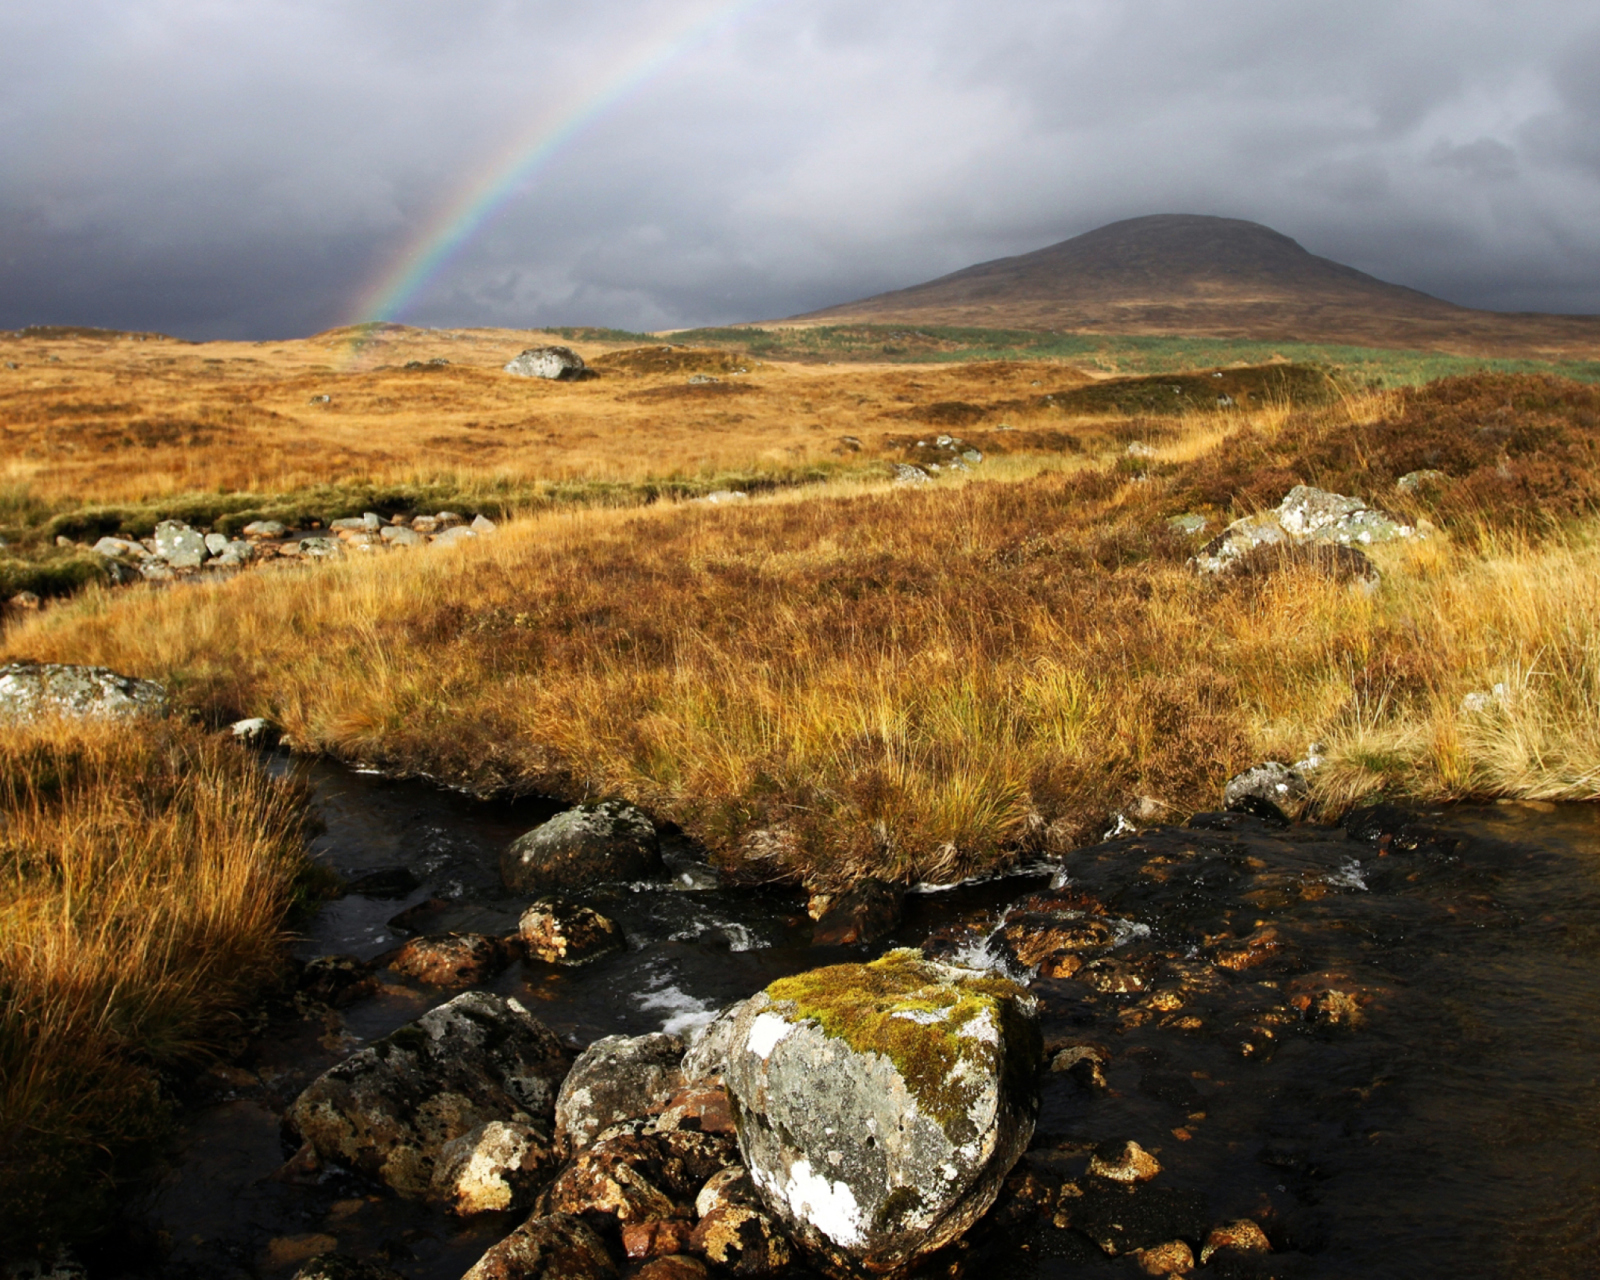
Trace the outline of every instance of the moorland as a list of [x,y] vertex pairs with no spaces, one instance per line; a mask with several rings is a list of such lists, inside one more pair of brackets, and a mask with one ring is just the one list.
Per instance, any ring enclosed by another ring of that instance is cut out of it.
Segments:
[[[1094,840],[1116,819],[1140,823],[1215,807],[1226,778],[1261,759],[1299,760],[1320,743],[1308,813],[1330,816],[1367,797],[1593,799],[1600,793],[1600,542],[1600,397],[1593,365],[1294,346],[1095,339],[854,326],[653,336],[566,330],[598,377],[564,383],[507,377],[505,360],[553,335],[371,327],[270,344],[185,343],[159,336],[42,329],[0,339],[0,587],[44,596],[44,608],[7,613],[6,658],[100,664],[167,684],[179,714],[152,725],[36,724],[0,749],[5,881],[0,910],[1,1167],[9,1231],[81,1231],[154,1128],[161,1075],[212,1051],[271,973],[288,911],[317,884],[303,862],[304,796],[264,777],[220,730],[240,717],[266,717],[293,749],[487,793],[626,796],[697,841],[731,877],[833,890],[862,878],[946,882]],[[458,544],[111,587],[90,544],[102,534],[145,535],[165,517],[231,533],[256,518],[325,524],[348,514],[415,515],[447,508],[496,520],[495,533]],[[1424,534],[1369,549],[1377,587],[1306,560],[1205,576],[1190,561],[1230,521],[1274,507],[1296,483],[1363,498]],[[1395,482],[1420,470],[1441,478],[1405,491]]]

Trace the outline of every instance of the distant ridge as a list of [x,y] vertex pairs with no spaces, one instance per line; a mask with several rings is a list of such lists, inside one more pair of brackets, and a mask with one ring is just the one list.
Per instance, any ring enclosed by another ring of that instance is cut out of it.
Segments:
[[776,322],[786,324],[880,323],[1296,341],[1445,350],[1476,356],[1600,357],[1600,317],[1488,312],[1461,307],[1416,290],[1389,283],[1310,252],[1286,235],[1252,221],[1191,214],[1166,214],[1122,220],[1028,254],[977,264],[933,281]]

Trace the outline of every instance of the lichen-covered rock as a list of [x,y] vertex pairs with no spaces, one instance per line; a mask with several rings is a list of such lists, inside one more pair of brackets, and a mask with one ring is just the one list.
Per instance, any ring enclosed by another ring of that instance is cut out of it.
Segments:
[[344,1060],[309,1085],[290,1107],[287,1118],[322,1158],[350,1165],[412,1199],[430,1196],[434,1171],[447,1144],[484,1124],[500,1121],[542,1128],[551,1122],[557,1091],[569,1065],[558,1039],[517,1001],[482,992],[466,992]]
[[432,1174],[432,1199],[461,1216],[528,1207],[540,1185],[547,1180],[556,1162],[547,1127],[495,1121],[478,1127],[442,1146]]
[[19,723],[39,716],[57,715],[90,719],[109,719],[164,715],[168,707],[165,687],[157,683],[122,675],[102,667],[47,663],[15,662],[0,666],[0,723]]
[[702,1262],[690,1256],[680,1254],[651,1260],[635,1273],[634,1280],[709,1280],[710,1273]]
[[467,987],[482,983],[505,967],[510,958],[509,950],[501,939],[479,934],[446,933],[410,939],[385,959],[388,967],[398,973],[431,985],[447,988]]
[[689,1249],[693,1230],[692,1225],[681,1219],[665,1219],[624,1225],[621,1232],[624,1252],[630,1260],[642,1260],[657,1257],[683,1254]]
[[378,1264],[335,1253],[324,1253],[310,1259],[295,1274],[293,1280],[401,1280],[399,1273]]
[[986,1211],[1031,1135],[1038,1108],[1037,1075],[1041,1053],[1034,1000],[1003,977],[924,961],[918,952],[901,949],[870,964],[833,966],[779,980],[744,1004],[736,1018],[726,1075],[738,1122],[741,1152],[767,1209],[804,1245],[839,1267],[893,1274],[958,1237]]
[[880,880],[866,879],[830,901],[825,912],[818,920],[812,936],[813,945],[852,945],[876,940],[891,932],[900,921],[903,890]]
[[610,1036],[595,1042],[576,1060],[557,1097],[555,1112],[557,1135],[566,1149],[577,1151],[591,1144],[600,1133],[621,1121],[646,1115],[669,1100],[683,1083],[680,1067],[685,1043],[676,1035],[653,1033],[636,1037]]
[[1108,1144],[1096,1150],[1089,1163],[1087,1171],[1091,1175],[1122,1183],[1141,1183],[1153,1178],[1162,1171],[1159,1161],[1136,1142],[1129,1140],[1122,1143]]
[[187,524],[171,520],[166,520],[157,524],[154,531],[155,555],[175,569],[200,567],[208,554],[203,536]]
[[1414,494],[1436,488],[1441,488],[1449,482],[1450,478],[1445,472],[1434,469],[1425,469],[1410,472],[1399,477],[1395,486],[1398,491],[1409,494]]
[[657,1116],[654,1123],[658,1131],[685,1129],[701,1132],[733,1135],[736,1131],[727,1090],[719,1078],[698,1080],[680,1090],[670,1098]]
[[505,365],[504,371],[514,376],[558,380],[577,380],[587,372],[584,359],[569,347],[554,345],[525,350]]
[[624,948],[625,944],[621,929],[614,921],[593,909],[557,896],[546,896],[532,903],[523,913],[519,922],[519,936],[529,954],[550,963],[573,966],[585,964]]
[[659,838],[652,820],[634,804],[613,800],[580,806],[557,815],[514,841],[500,857],[503,883],[513,892],[532,893],[583,887],[602,882],[634,879],[652,874],[661,868]]
[[735,1276],[764,1276],[783,1270],[792,1262],[793,1251],[783,1228],[766,1213],[753,1205],[730,1203],[714,1208],[695,1225],[689,1246],[722,1271]]
[[1145,1275],[1161,1277],[1186,1274],[1193,1270],[1195,1265],[1193,1253],[1189,1245],[1181,1240],[1173,1240],[1148,1248],[1134,1251],[1132,1257]]
[[638,1123],[605,1133],[564,1168],[541,1199],[541,1207],[553,1212],[610,1214],[622,1223],[691,1218],[693,1199],[711,1176],[737,1162],[737,1147],[731,1139],[692,1132],[651,1133]]
[[1302,810],[1309,795],[1309,783],[1301,769],[1276,761],[1269,761],[1253,767],[1229,779],[1224,788],[1224,809],[1233,812],[1242,812],[1269,819],[1290,819]]
[[1217,1255],[1241,1257],[1261,1256],[1271,1252],[1271,1243],[1256,1221],[1245,1218],[1214,1228],[1208,1234],[1200,1255],[1202,1265],[1209,1264]]
[[697,1028],[691,1033],[681,1067],[686,1085],[715,1078],[720,1081],[725,1073],[727,1060],[738,1017],[745,1002],[739,1001],[721,1010],[712,1021]]
[[1219,573],[1256,549],[1276,544],[1316,542],[1350,547],[1365,546],[1414,536],[1417,531],[1386,512],[1369,506],[1363,500],[1302,485],[1294,486],[1274,511],[1251,515],[1234,522],[1201,549],[1192,563],[1202,572]]
[[491,1249],[465,1275],[462,1280],[615,1280],[621,1273],[601,1237],[580,1218],[559,1214],[529,1219]]
[[697,1217],[704,1218],[720,1208],[730,1205],[759,1205],[760,1198],[747,1168],[737,1165],[718,1172],[709,1179],[696,1196],[694,1206]]

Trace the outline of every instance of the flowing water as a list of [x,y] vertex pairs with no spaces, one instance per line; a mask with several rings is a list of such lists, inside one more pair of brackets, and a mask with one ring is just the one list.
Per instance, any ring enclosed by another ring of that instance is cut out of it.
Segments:
[[[1175,1224],[1254,1217],[1278,1250],[1263,1273],[1287,1277],[1567,1277],[1600,1273],[1600,811],[1582,806],[1498,805],[1418,815],[1357,841],[1341,831],[1204,815],[1193,826],[1133,834],[1069,856],[1038,873],[912,896],[894,935],[867,948],[812,949],[803,898],[796,893],[725,889],[684,840],[666,841],[669,875],[657,883],[595,887],[589,901],[622,925],[629,950],[579,970],[513,965],[490,988],[519,997],[575,1049],[604,1034],[687,1029],[781,975],[931,937],[966,962],[1005,964],[992,930],[1007,905],[1050,886],[1052,878],[1099,900],[1120,944],[1091,973],[1035,981],[1047,1046],[1088,1046],[1104,1059],[1103,1084],[1080,1071],[1048,1073],[1029,1167],[1079,1180],[1095,1144],[1132,1138],[1157,1155],[1164,1171],[1134,1197],[1147,1221],[1119,1225],[1126,1242]],[[337,1170],[302,1181],[278,1172],[292,1146],[280,1131],[280,1110],[323,1068],[454,994],[384,975],[378,994],[340,1011],[278,1007],[236,1065],[219,1069],[198,1085],[168,1172],[137,1215],[149,1225],[142,1248],[98,1268],[109,1275],[250,1276],[287,1280],[301,1258],[322,1248],[380,1260],[415,1280],[453,1280],[515,1222],[489,1218],[464,1225]],[[351,893],[322,909],[298,945],[298,954],[376,957],[405,936],[385,923],[402,912],[427,932],[513,930],[522,901],[499,890],[496,858],[506,843],[556,810],[544,802],[484,803],[416,784],[309,766],[327,828],[315,856],[347,878],[406,867],[418,884],[400,897]],[[1128,1258],[1110,1259],[1090,1239],[1106,1230],[1082,1214],[1064,1230],[1006,1210],[970,1236],[969,1274],[1041,1277],[1137,1274]],[[1267,941],[1242,962],[1236,940],[1268,927]]]

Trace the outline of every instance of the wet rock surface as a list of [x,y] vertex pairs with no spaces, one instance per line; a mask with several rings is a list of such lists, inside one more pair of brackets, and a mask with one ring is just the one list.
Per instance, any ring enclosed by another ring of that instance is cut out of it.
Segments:
[[685,1048],[682,1038],[660,1032],[637,1037],[614,1036],[601,1039],[583,1052],[564,1081],[556,1102],[555,1115],[558,1136],[565,1149],[577,1151],[593,1142],[600,1133],[625,1120],[658,1111],[673,1098],[683,1084],[681,1064]]
[[591,908],[560,897],[544,897],[534,902],[519,918],[519,939],[529,954],[548,963],[566,965],[586,964],[626,946],[622,933],[614,921]]
[[[1586,1090],[1600,1005],[1600,891],[1593,876],[1600,824],[1590,808],[1506,806],[1423,813],[1377,805],[1351,814],[1342,832],[1222,812],[1076,850],[1038,875],[905,898],[901,924],[864,954],[908,943],[1028,981],[1043,1035],[1040,1115],[1032,1139],[987,1212],[961,1239],[924,1262],[921,1273],[1059,1278],[1180,1273],[1186,1249],[1195,1276],[1525,1276],[1585,1274],[1598,1214],[1588,1190],[1600,1177]],[[210,1071],[150,1220],[171,1250],[127,1275],[287,1280],[319,1248],[418,1280],[457,1280],[519,1228],[529,1208],[459,1214],[437,1197],[408,1201],[347,1162],[283,1145],[281,1117],[317,1074],[455,995],[369,962],[401,942],[383,922],[428,902],[426,933],[508,934],[530,902],[500,885],[496,859],[507,843],[548,815],[337,773],[322,794],[330,830],[318,846],[343,877],[405,865],[419,884],[401,900],[347,893],[309,925],[307,941],[300,993],[238,1061]],[[683,888],[694,854],[669,838],[655,885],[597,884],[573,895],[621,924],[631,947],[576,968],[518,959],[486,980],[494,994],[518,998],[575,1053],[608,1034],[643,1035],[670,1025],[692,1046],[680,1069],[695,1076],[657,1111],[613,1126],[585,1179],[558,1163],[540,1168],[533,1207],[559,1177],[604,1254],[573,1255],[574,1274],[714,1275],[757,1264],[760,1246],[713,1261],[714,1240],[747,1239],[743,1209],[765,1214],[792,1253],[788,1276],[815,1276],[815,1265],[752,1191],[717,1108],[733,1015],[701,1036],[694,1027],[778,978],[819,965],[801,894]],[[1160,1171],[1119,1181],[1134,1145]],[[595,1196],[639,1209],[635,1225],[595,1206]]]
[[606,801],[565,811],[511,843],[501,860],[502,879],[512,892],[537,893],[551,890],[582,889],[599,882],[641,879],[661,869],[659,838],[650,817],[637,807],[622,801]]

